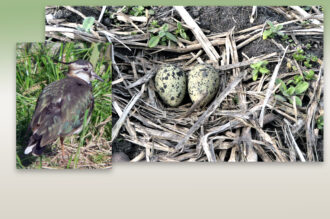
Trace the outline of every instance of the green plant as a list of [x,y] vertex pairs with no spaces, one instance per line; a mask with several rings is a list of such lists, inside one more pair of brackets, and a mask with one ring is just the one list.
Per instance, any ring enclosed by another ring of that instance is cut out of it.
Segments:
[[178,37],[179,34],[183,39],[189,40],[189,38],[185,31],[185,29],[183,28],[181,23],[179,22],[177,22],[177,30],[176,28],[175,33]]
[[161,26],[159,25],[157,20],[152,20],[151,24],[150,22],[151,26],[154,26],[152,27],[157,28]]
[[290,86],[288,89],[287,86],[281,79],[276,79],[276,85],[279,85],[280,83],[280,87],[279,88],[283,96],[279,95],[275,95],[275,99],[283,101],[289,100],[289,101],[292,105],[294,98],[297,106],[302,106],[302,102],[300,97],[298,97],[298,96],[303,94],[308,88],[309,87],[309,83],[304,81],[300,81],[295,85],[297,86]]
[[129,12],[129,14],[135,16],[139,16],[143,15],[144,11],[144,7],[142,6],[134,6]]
[[323,115],[322,115],[318,117],[317,120],[317,125],[318,129],[323,129],[324,125],[324,120]]
[[82,27],[78,27],[78,30],[90,33],[95,20],[95,18],[93,17],[86,17],[83,21]]
[[275,26],[271,21],[267,21],[268,26],[269,24],[269,29],[265,30],[264,29],[263,36],[263,40],[266,40],[268,38],[273,38],[277,35],[282,36],[284,36],[284,33],[280,31],[283,27],[283,25],[277,25]]
[[299,75],[296,75],[292,78],[294,79],[289,80],[287,83],[287,85],[291,84],[292,82],[296,85],[302,81],[304,80],[303,76]]
[[311,68],[312,66],[312,64],[311,64],[309,59],[308,58],[305,62],[304,60],[304,66],[307,68]]
[[300,48],[298,49],[297,50],[293,55],[293,58],[297,61],[302,61],[306,59],[306,56],[304,54],[304,50]]
[[318,57],[314,55],[313,54],[310,58],[311,61],[313,62],[317,62],[318,61]]
[[162,25],[161,29],[158,33],[158,35],[151,35],[151,36],[148,42],[148,46],[151,48],[157,46],[160,42],[162,45],[166,45],[166,42],[173,41],[173,42],[177,42],[177,38],[171,33],[168,30],[168,24],[163,24],[165,25]]
[[150,9],[148,9],[148,14],[150,15],[154,15],[155,14],[154,10]]
[[305,79],[307,80],[311,80],[315,79],[315,75],[314,77],[315,73],[313,70],[308,70],[310,71],[304,72]]
[[258,77],[260,71],[261,74],[269,74],[270,70],[266,67],[268,63],[267,61],[260,61],[260,62],[252,64],[249,66],[253,69],[252,73],[252,77],[253,81],[256,81]]

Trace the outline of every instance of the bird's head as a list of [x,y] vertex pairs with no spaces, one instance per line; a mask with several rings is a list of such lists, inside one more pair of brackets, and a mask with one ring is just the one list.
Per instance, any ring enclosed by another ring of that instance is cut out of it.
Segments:
[[89,61],[83,60],[78,60],[70,63],[68,63],[69,67],[69,71],[67,75],[70,77],[74,77],[79,78],[87,82],[88,84],[91,81],[96,79],[100,81],[102,81],[104,80],[93,71],[93,66]]

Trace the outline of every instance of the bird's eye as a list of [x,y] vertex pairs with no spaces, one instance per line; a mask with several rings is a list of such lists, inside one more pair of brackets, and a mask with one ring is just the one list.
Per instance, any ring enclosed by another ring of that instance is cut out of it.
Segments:
[[88,68],[83,68],[84,71],[88,71]]

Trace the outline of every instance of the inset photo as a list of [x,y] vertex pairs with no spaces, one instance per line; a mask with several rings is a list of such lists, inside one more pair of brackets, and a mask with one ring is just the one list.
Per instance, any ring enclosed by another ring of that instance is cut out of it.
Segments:
[[320,6],[237,6],[233,7],[217,6],[117,6],[83,7],[58,6],[45,8],[46,40],[109,42],[113,43],[112,63],[114,71],[112,75],[112,100],[113,110],[112,147],[114,161],[145,162],[323,162],[324,109],[324,8]]
[[111,168],[112,153],[111,148],[112,110],[111,84],[112,76],[110,55],[111,43],[89,43],[85,42],[75,43],[46,42],[44,43],[17,43],[16,48],[16,163],[17,169],[105,169]]

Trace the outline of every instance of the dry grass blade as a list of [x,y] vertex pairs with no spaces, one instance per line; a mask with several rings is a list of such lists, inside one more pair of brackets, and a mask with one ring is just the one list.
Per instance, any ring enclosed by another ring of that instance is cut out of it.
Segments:
[[262,129],[264,121],[265,108],[268,102],[270,97],[273,92],[273,88],[281,65],[287,51],[288,47],[287,46],[282,57],[280,61],[276,66],[272,75],[271,79],[269,83],[269,86],[266,92],[266,97],[265,97],[263,105],[261,110],[259,119],[259,123]]
[[112,140],[111,138],[112,142],[117,136],[121,127],[125,121],[125,120],[129,113],[132,108],[137,101],[141,96],[143,94],[145,87],[145,83],[142,87],[140,92],[134,96],[124,110],[123,113],[120,118],[117,122],[112,129]]
[[220,58],[220,56],[219,55],[210,42],[204,34],[197,24],[191,17],[184,7],[182,6],[174,6],[174,7],[178,12],[187,25],[191,27],[192,29],[192,31],[196,38],[202,46],[204,50],[209,57],[211,61],[217,62]]

